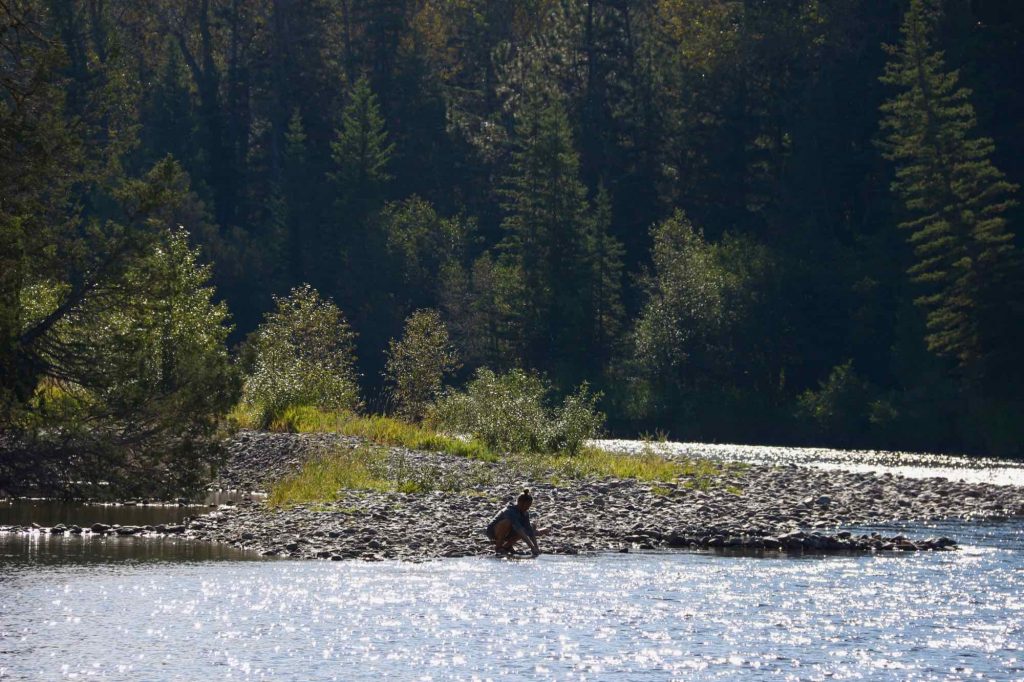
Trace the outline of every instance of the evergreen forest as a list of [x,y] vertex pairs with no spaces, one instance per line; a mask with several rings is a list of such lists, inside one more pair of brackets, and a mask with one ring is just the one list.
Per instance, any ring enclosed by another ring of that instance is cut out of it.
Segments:
[[[1019,185],[1024,178],[1024,4],[1005,0],[0,0],[0,439],[8,479],[26,476],[46,457],[57,469],[85,459],[136,477],[161,466],[163,450],[200,463],[208,439],[243,393],[243,376],[273,369],[256,351],[273,340],[270,322],[316,310],[311,323],[339,330],[347,343],[338,362],[357,387],[359,410],[396,413],[385,374],[416,357],[396,342],[410,318],[423,339],[444,328],[446,381],[461,386],[483,370],[540,376],[564,397],[585,383],[615,435],[663,432],[673,440],[902,449],[1018,456],[1024,452],[1024,283]],[[164,473],[188,484],[189,467],[172,466]],[[426,400],[418,397],[401,408],[416,418]]]

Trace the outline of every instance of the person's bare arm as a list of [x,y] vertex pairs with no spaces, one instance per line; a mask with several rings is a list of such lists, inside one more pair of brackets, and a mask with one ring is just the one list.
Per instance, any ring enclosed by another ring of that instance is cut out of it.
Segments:
[[535,538],[523,528],[518,525],[514,526],[514,531],[518,534],[521,539],[523,539],[530,548],[532,553],[536,555],[540,554],[540,550]]

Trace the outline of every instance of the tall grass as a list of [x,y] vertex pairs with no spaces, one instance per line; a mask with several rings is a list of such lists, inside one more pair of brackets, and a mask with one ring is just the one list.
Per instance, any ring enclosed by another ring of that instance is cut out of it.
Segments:
[[574,455],[561,454],[549,455],[521,455],[510,458],[516,467],[540,479],[546,471],[548,477],[571,479],[586,478],[604,478],[633,479],[650,482],[673,482],[683,478],[692,481],[709,482],[723,473],[721,467],[707,460],[684,460],[670,459],[648,450],[640,454],[622,454],[594,447],[585,447]]
[[[404,447],[412,449],[443,452],[480,461],[497,462],[499,457],[479,441],[449,436],[423,426],[380,415],[364,416],[349,412],[334,412],[306,406],[287,407],[269,422],[270,431],[298,433],[336,433],[363,438],[377,444]],[[236,424],[244,428],[256,428],[259,422],[241,406],[229,415]]]
[[[516,453],[499,457],[480,441],[445,435],[427,427],[380,415],[363,416],[348,412],[333,412],[305,406],[288,407],[270,421],[269,430],[296,433],[337,433],[361,438],[379,446],[398,446],[415,450],[442,452],[484,462],[503,462],[520,478],[553,482],[589,478],[632,479],[657,483],[680,482],[689,487],[706,490],[716,486],[724,471],[722,466],[707,460],[669,459],[648,447],[639,454],[620,454],[594,447],[584,447],[574,454]],[[308,462],[300,472],[281,481],[274,487],[268,502],[279,506],[335,500],[342,489],[415,492],[437,489],[460,491],[468,486],[493,482],[481,471],[475,472],[473,480],[456,480],[441,469],[412,467],[385,449],[368,445],[326,453]],[[236,408],[231,417],[235,424],[244,428],[253,428],[259,421],[243,408]]]

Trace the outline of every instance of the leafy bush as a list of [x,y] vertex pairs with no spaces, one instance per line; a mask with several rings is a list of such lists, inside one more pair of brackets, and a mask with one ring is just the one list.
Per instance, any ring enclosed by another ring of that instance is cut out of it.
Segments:
[[871,417],[874,411],[881,413],[882,403],[875,405],[872,399],[873,391],[869,384],[854,371],[851,361],[833,367],[827,380],[821,383],[818,391],[807,390],[798,398],[798,416],[811,424],[815,436],[827,438],[844,446],[863,444],[871,425]]
[[275,298],[277,309],[267,314],[254,339],[255,358],[253,372],[246,379],[243,391],[243,403],[256,412],[258,425],[264,427],[276,416],[289,407],[302,405],[326,409],[353,410],[359,407],[354,347],[355,334],[348,325],[341,311],[329,300],[321,299],[317,291],[308,285],[294,289],[287,298]]
[[542,378],[517,369],[500,376],[486,368],[481,368],[463,392],[450,391],[433,406],[430,418],[440,428],[469,435],[481,441],[491,449],[511,453],[551,453],[555,452],[578,453],[584,441],[598,435],[604,424],[604,415],[595,409],[600,394],[591,393],[585,383],[556,409],[548,406],[549,386]]
[[392,340],[388,351],[385,376],[392,385],[391,394],[401,415],[417,421],[423,417],[428,407],[441,391],[444,376],[456,370],[459,366],[457,354],[449,338],[448,331],[436,310],[420,310],[413,313],[406,321],[402,339],[398,341]]

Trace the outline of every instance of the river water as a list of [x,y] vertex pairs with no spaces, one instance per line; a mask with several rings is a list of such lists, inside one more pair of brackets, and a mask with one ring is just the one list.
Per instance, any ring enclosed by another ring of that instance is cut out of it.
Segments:
[[[956,537],[962,544],[958,552],[795,557],[666,552],[541,557],[535,561],[470,558],[423,562],[303,562],[261,559],[234,549],[176,539],[0,534],[0,680],[168,680],[549,679],[1024,680],[1024,518],[1000,523],[951,523],[863,529]],[[42,523],[103,521],[136,524],[174,522],[199,511],[186,507],[30,508],[43,502],[0,505],[0,526],[47,514]]]

